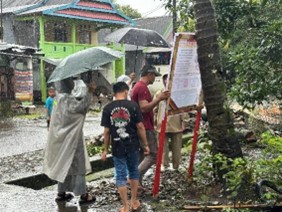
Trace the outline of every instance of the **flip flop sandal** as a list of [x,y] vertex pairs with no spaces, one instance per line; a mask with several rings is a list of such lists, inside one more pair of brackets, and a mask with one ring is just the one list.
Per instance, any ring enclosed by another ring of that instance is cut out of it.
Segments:
[[58,194],[55,200],[57,202],[69,201],[70,200],[74,197],[72,194],[68,193],[69,194],[63,193],[62,194]]
[[[86,193],[86,195],[81,195],[79,202],[79,204],[87,204],[92,203],[96,201],[96,197],[91,195],[88,194],[90,193]],[[89,196],[91,196],[91,198],[89,201]]]

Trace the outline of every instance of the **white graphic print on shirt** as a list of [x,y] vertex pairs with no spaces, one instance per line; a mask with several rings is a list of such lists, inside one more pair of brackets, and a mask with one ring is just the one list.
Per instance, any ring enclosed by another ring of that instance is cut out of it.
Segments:
[[126,131],[126,127],[130,121],[130,114],[127,108],[121,107],[117,107],[113,109],[111,113],[111,124],[117,127],[117,133],[121,139],[129,138],[129,134]]

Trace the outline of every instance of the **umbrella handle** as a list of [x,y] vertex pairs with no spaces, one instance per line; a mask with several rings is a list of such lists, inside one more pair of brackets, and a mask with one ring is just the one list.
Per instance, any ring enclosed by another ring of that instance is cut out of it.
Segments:
[[137,61],[138,49],[138,45],[137,45],[135,57],[134,69],[134,73],[136,73],[136,65]]

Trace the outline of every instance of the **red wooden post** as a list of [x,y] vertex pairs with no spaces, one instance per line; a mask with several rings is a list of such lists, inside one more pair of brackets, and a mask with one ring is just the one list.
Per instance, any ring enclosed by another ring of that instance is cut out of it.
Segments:
[[198,133],[200,124],[201,116],[201,109],[202,108],[198,109],[196,119],[194,131],[193,141],[192,145],[192,149],[190,157],[190,161],[188,171],[188,178],[192,178],[193,176],[193,170],[195,157],[197,146]]
[[153,197],[158,197],[160,181],[161,169],[162,160],[163,150],[165,140],[165,136],[167,120],[167,114],[165,114],[165,116],[163,120],[162,119],[161,129],[159,137],[159,144],[157,157],[157,161],[155,175],[154,182],[153,193]]

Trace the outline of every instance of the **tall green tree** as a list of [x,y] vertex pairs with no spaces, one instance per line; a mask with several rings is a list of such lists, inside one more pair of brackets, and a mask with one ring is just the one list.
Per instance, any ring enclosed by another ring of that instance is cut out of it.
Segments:
[[[216,17],[218,25],[219,38],[222,58],[222,72],[227,83],[228,87],[228,94],[243,106],[252,108],[270,98],[282,99],[282,93],[281,89],[282,85],[282,67],[282,38],[281,40],[282,29],[281,25],[282,19],[282,0],[212,0],[216,13]],[[192,3],[198,1],[186,0],[179,0],[177,6],[178,14],[186,14],[185,17],[195,17],[194,7]],[[179,15],[179,21],[183,25],[190,24],[188,20]],[[171,8],[170,0],[166,0],[169,8]],[[184,27],[185,31],[190,27]]]
[[222,72],[220,50],[218,39],[218,31],[215,13],[213,5],[210,0],[195,0],[194,8],[196,21],[196,35],[198,47],[198,57],[200,68],[203,90],[205,103],[207,110],[207,114],[209,125],[209,135],[213,142],[212,149],[213,153],[221,153],[230,158],[241,157],[242,153],[239,142],[234,133],[234,128],[228,106],[226,104],[226,94],[225,83],[222,77]]
[[141,13],[138,12],[138,10],[134,9],[129,5],[123,5],[125,6],[117,5],[117,8],[124,13],[124,14],[133,19],[140,18],[142,17]]
[[[218,30],[214,8],[210,0],[195,0],[194,8],[193,8],[196,20],[196,35],[198,46],[198,57],[200,68],[204,97],[205,105],[207,109],[207,114],[209,125],[209,136],[213,142],[212,149],[213,154],[220,153],[230,158],[241,157],[242,153],[239,143],[234,133],[234,128],[232,120],[230,116],[229,110],[226,104],[226,90],[224,81],[222,77],[221,66],[220,48],[218,42]],[[178,4],[181,2],[188,7],[191,7],[192,2],[185,0],[181,0]]]
[[246,107],[253,107],[271,98],[282,99],[282,64],[281,60],[282,54],[282,1],[278,0],[252,1],[243,0],[239,1],[234,1],[232,7],[227,0],[215,0],[219,25],[221,26],[221,37],[225,47],[222,50],[224,61],[223,59],[224,68],[228,74],[227,79],[231,82],[230,91],[230,95],[237,100],[237,102]]
[[141,13],[136,9],[133,8],[129,5],[123,5],[117,4],[115,0],[111,1],[114,3],[118,10],[119,10],[129,17],[133,19],[140,18],[142,17]]
[[163,1],[166,3],[166,8],[173,13],[175,11],[177,15],[177,25],[178,31],[187,31],[191,32],[195,31],[194,12],[193,4],[191,0],[177,0],[176,3],[176,7],[173,6],[173,0],[160,0]]

